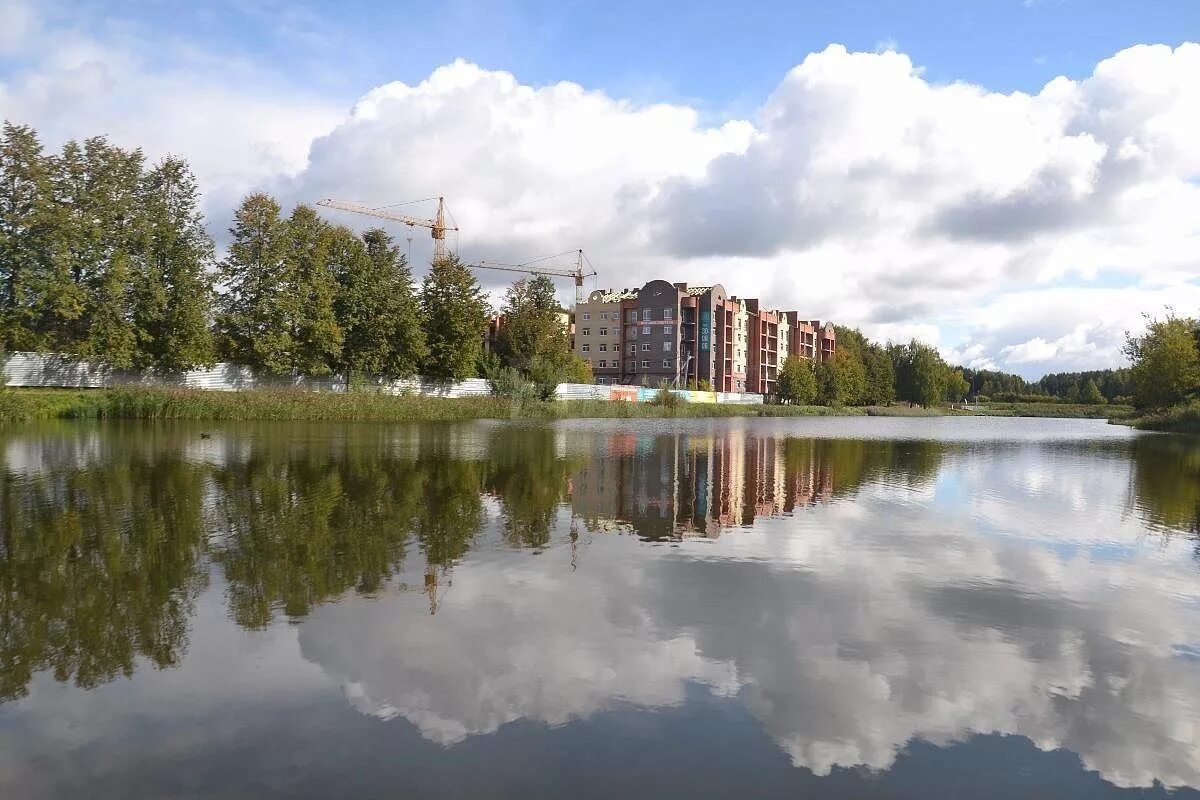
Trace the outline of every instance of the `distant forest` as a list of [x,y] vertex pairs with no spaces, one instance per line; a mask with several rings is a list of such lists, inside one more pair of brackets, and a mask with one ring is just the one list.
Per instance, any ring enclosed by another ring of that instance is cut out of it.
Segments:
[[1126,402],[1133,394],[1133,389],[1130,369],[1126,368],[1048,374],[1035,382],[1030,382],[1018,375],[990,370],[975,370],[964,368],[963,373],[971,388],[971,394],[1002,402],[1044,402],[1051,397],[1066,402],[1089,402],[1095,400],[1092,386],[1106,402]]

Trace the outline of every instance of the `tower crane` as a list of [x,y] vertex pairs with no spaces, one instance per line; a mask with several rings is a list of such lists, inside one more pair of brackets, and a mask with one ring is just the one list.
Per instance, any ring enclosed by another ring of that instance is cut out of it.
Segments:
[[[469,265],[473,268],[505,271],[552,277],[568,277],[574,280],[576,292],[576,305],[585,303],[584,288],[584,279],[598,274],[588,261],[581,248],[573,253],[577,258],[575,265],[570,268],[549,267],[537,266],[539,262],[560,258],[571,253],[563,253],[520,264],[511,264],[482,261],[476,265]],[[585,272],[585,263],[591,271]]]
[[[433,219],[425,219],[401,214],[387,210],[388,206],[380,207],[372,207],[357,203],[328,198],[317,201],[317,205],[392,221],[401,222],[411,227],[416,226],[429,228],[434,242],[433,263],[439,263],[447,260],[450,254],[445,243],[447,231],[459,231],[456,225],[447,225],[444,197],[437,197],[437,211]],[[426,198],[431,200],[436,198]]]

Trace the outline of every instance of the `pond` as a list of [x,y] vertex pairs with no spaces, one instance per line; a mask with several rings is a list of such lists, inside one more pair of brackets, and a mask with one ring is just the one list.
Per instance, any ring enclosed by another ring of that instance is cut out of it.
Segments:
[[954,797],[991,798],[1200,797],[1200,442],[1140,433],[1094,421],[981,418],[592,420],[406,426],[61,424],[0,430],[0,798],[237,797]]

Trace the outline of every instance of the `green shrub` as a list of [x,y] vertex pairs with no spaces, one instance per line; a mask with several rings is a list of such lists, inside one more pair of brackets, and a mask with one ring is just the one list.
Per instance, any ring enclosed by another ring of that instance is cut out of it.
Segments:
[[650,402],[654,405],[665,408],[676,409],[685,402],[681,396],[671,391],[669,386],[665,381],[660,383],[656,396]]
[[510,367],[495,367],[487,377],[493,395],[523,403],[535,401],[539,398],[540,391],[537,386],[524,378],[519,371]]

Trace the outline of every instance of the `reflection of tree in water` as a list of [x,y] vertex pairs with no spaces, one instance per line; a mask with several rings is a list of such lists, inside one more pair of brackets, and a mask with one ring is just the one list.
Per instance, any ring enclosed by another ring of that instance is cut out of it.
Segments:
[[1169,435],[1140,436],[1132,442],[1134,469],[1134,503],[1143,516],[1154,525],[1200,535],[1200,443],[1193,437]]
[[[241,626],[263,628],[280,612],[295,619],[348,591],[376,593],[403,568],[408,547],[419,546],[426,565],[426,589],[436,592],[439,575],[465,556],[486,520],[482,498],[485,491],[498,499],[505,539],[514,546],[545,547],[550,541],[557,510],[570,498],[574,512],[588,519],[623,519],[627,509],[661,508],[666,532],[753,523],[756,516],[786,512],[855,489],[865,481],[887,475],[914,481],[937,470],[941,450],[933,444],[732,437],[658,436],[617,453],[561,456],[556,430],[544,427],[496,428],[475,451],[461,448],[481,441],[452,426],[427,426],[397,437],[321,438],[316,445],[284,428],[228,441],[239,447],[210,462],[186,461],[177,454],[193,437],[139,433],[130,439],[111,430],[87,433],[101,444],[89,466],[61,456],[42,439],[31,440],[47,465],[31,477],[5,473],[0,484],[0,699],[20,696],[34,672],[52,668],[56,677],[90,687],[132,671],[138,655],[163,668],[178,663],[186,647],[191,608],[206,579],[200,560],[207,553],[225,576],[231,617]],[[607,465],[618,492],[595,494],[587,507],[572,480]]]
[[187,646],[188,621],[196,597],[207,581],[197,562],[205,538],[202,511],[203,482],[201,471],[167,452],[150,457],[115,447],[100,464],[84,469],[68,463],[28,478],[3,471],[0,483],[0,701],[22,696],[33,673],[51,668],[56,678],[88,688],[133,672],[135,658],[141,656],[161,668],[178,664]]
[[853,494],[865,485],[877,482],[912,487],[922,485],[934,477],[940,469],[948,445],[942,442],[921,440],[788,440],[802,451],[811,449],[811,459],[828,471],[834,496]]
[[266,447],[255,449],[247,460],[215,470],[221,529],[213,544],[213,559],[221,566],[227,580],[231,611],[237,623],[254,629],[269,624],[277,607],[292,618],[306,615],[312,607],[352,588],[362,592],[376,592],[402,561],[413,518],[421,512],[421,482],[414,479],[412,463],[378,458],[376,453],[355,449],[333,455],[309,447],[284,452]]
[[486,489],[499,500],[503,513],[504,537],[515,546],[542,547],[549,543],[556,510],[569,498],[569,473],[582,459],[568,459],[558,456],[555,429],[537,426],[533,428],[500,428],[490,440],[487,466]]

